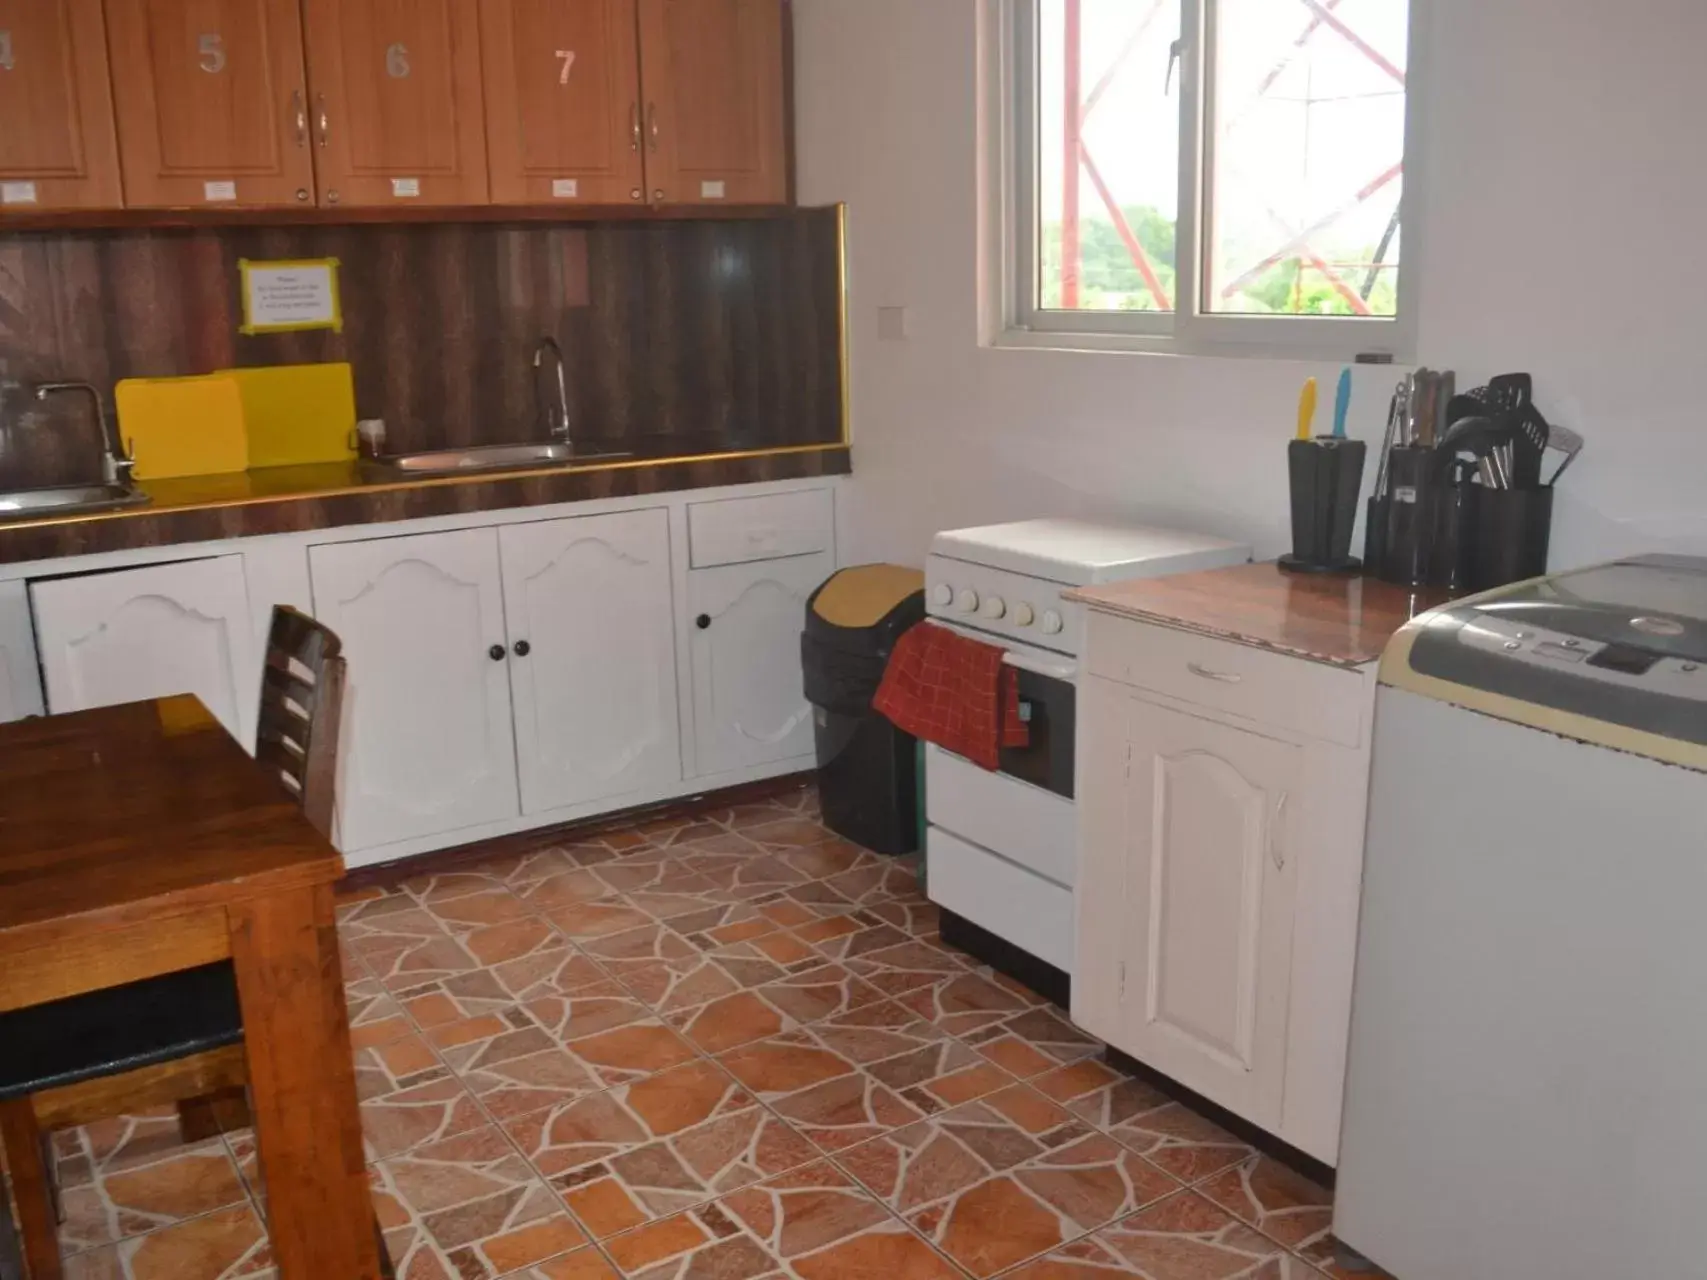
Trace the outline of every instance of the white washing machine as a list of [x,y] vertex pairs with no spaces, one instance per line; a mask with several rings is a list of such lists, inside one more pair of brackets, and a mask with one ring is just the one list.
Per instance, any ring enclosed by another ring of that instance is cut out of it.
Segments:
[[1707,1277],[1702,1221],[1707,1208],[1707,560],[1650,556],[1522,584],[1423,616],[1395,637],[1382,663],[1335,1230],[1344,1242],[1402,1280],[1598,1280],[1623,1276]]

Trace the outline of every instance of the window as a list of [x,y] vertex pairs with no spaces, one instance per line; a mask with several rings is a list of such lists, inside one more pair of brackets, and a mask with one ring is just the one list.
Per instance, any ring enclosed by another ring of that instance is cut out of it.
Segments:
[[1020,329],[1158,339],[1182,349],[1278,349],[1343,358],[1364,350],[1405,354],[1410,294],[1404,263],[1405,153],[1412,98],[1407,92],[1410,0],[1009,0],[1015,187],[1010,211],[1013,275],[1011,318]]

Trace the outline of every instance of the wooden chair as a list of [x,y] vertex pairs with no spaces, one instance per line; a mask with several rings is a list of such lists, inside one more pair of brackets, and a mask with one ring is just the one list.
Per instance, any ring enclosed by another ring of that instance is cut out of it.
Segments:
[[[241,1017],[232,967],[226,962],[0,1015],[0,1135],[11,1177],[29,1280],[61,1280],[56,1195],[47,1138],[52,1131],[159,1106],[177,1104],[186,1142],[248,1124],[246,1061]],[[297,798],[310,822],[330,836],[345,672],[339,637],[310,617],[282,605],[274,610],[262,678],[256,758]]]

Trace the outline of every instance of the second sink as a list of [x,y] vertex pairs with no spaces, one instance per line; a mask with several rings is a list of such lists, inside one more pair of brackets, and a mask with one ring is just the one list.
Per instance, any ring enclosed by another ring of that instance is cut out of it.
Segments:
[[541,467],[562,466],[624,458],[632,455],[620,452],[584,452],[565,442],[480,446],[387,456],[364,460],[364,467],[398,476],[453,474],[478,471],[522,470]]

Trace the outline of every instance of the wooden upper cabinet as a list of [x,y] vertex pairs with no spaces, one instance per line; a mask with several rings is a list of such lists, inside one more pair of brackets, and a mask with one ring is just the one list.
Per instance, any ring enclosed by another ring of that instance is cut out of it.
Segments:
[[483,0],[481,7],[486,94],[486,121],[494,203],[632,203],[646,199],[643,163],[639,61],[634,0]]
[[294,206],[312,203],[314,184],[298,0],[107,0],[106,8],[126,205],[134,207]]
[[122,201],[108,77],[105,32],[100,0],[0,0],[0,216],[49,210],[118,206]]
[[331,205],[474,205],[489,200],[480,45],[480,7],[484,0],[304,0],[303,12],[308,40],[321,203]]
[[649,196],[654,203],[766,204],[787,202],[789,195],[783,0],[639,0]]

